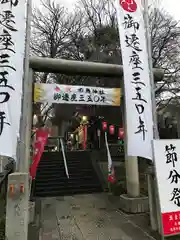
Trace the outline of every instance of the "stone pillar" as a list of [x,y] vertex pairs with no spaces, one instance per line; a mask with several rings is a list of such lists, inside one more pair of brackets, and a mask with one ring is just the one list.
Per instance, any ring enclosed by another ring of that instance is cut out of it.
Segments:
[[121,110],[122,115],[124,131],[124,143],[125,159],[126,177],[126,181],[127,193],[129,197],[139,197],[140,193],[139,172],[138,165],[138,158],[136,157],[128,156],[127,153],[127,143],[128,137],[132,137],[131,136],[127,136],[127,129],[125,107],[125,103],[124,96],[122,100],[121,106],[122,112]]
[[129,197],[139,197],[140,193],[139,173],[138,168],[138,161],[137,157],[126,156],[125,160],[126,174],[126,179],[127,193]]
[[26,172],[29,172],[30,154],[31,138],[32,120],[33,111],[32,108],[32,100],[33,84],[33,80],[34,74],[32,69],[29,70],[28,92],[28,96],[27,94],[28,100],[27,108],[28,108],[26,119],[26,131],[25,140],[26,144],[25,153],[25,168]]
[[127,139],[132,136],[127,136],[126,113],[125,115],[125,103],[122,98],[121,110],[122,109],[123,120],[124,124],[123,124],[125,132],[124,139],[125,162],[126,174],[126,186],[127,194],[124,194],[120,196],[120,198],[119,207],[124,211],[128,213],[139,213],[148,212],[149,210],[148,197],[146,196],[140,196],[140,186],[139,177],[138,158],[136,157],[128,156],[127,151]]
[[5,239],[12,240],[27,240],[28,238],[28,220],[29,194],[29,175],[30,174],[26,173],[17,172],[17,173],[10,174],[8,178],[7,198],[6,213],[6,228]]

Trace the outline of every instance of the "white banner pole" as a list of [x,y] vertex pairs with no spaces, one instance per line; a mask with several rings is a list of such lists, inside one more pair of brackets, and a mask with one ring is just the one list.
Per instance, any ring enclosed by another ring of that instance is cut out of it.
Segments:
[[107,151],[108,163],[108,174],[110,169],[111,169],[112,165],[112,159],[110,153],[108,142],[107,138],[107,134],[105,131],[105,142]]
[[68,170],[66,157],[65,154],[64,146],[62,138],[60,138],[61,147],[63,156],[64,165],[67,178],[69,179],[69,174]]

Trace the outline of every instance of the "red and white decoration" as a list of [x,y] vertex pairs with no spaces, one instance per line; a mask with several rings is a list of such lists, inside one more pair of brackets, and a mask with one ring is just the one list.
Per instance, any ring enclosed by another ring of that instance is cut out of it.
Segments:
[[108,182],[112,183],[116,183],[116,179],[114,167],[113,166],[109,169],[108,174]]
[[112,160],[109,148],[107,137],[107,133],[105,133],[105,142],[107,151],[108,163],[108,182],[113,183],[115,183],[116,182],[115,171],[114,169]]

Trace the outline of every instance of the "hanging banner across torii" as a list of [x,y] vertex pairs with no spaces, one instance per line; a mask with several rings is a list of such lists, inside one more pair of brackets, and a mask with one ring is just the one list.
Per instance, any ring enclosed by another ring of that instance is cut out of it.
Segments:
[[121,90],[120,88],[105,88],[97,87],[81,86],[69,85],[49,84],[45,84],[37,83],[35,84],[34,93],[34,102],[38,102],[42,103],[46,102],[50,103],[77,104],[94,105],[115,106],[120,106]]
[[153,138],[153,123],[152,112],[151,91],[154,91],[151,88],[149,71],[148,58],[147,46],[146,42],[144,21],[143,16],[143,10],[141,4],[141,0],[116,0],[116,4],[118,24],[119,30],[123,64],[124,72],[124,83],[126,107],[127,135],[127,154],[130,156],[138,156],[150,159],[152,159],[152,149],[151,142]]

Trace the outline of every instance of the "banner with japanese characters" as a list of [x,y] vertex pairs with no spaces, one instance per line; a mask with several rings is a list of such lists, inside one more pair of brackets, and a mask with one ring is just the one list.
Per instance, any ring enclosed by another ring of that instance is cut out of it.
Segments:
[[163,233],[165,236],[172,235],[180,234],[180,139],[170,139],[166,140],[154,140],[153,143],[154,156],[156,172],[157,181],[159,196],[161,214],[163,229]]
[[38,166],[41,159],[42,153],[43,155],[44,148],[46,144],[48,137],[49,133],[50,133],[48,129],[44,128],[41,128],[36,131],[36,137],[35,142],[33,148],[34,146],[34,152],[31,166],[30,167],[30,175],[33,181],[35,179]]
[[116,6],[120,40],[122,55],[124,74],[124,85],[125,93],[126,109],[127,131],[127,151],[129,156],[138,156],[150,159],[152,159],[152,149],[151,142],[153,138],[153,120],[152,116],[151,89],[149,69],[148,60],[148,55],[145,34],[145,29],[142,8],[140,2],[142,1],[134,0],[116,0]]
[[42,103],[46,102],[50,103],[54,103],[79,104],[97,105],[101,105],[108,106],[106,105],[115,106],[120,106],[120,102],[121,94],[120,88],[105,88],[95,87],[81,86],[69,85],[47,84],[41,84],[37,83],[35,84],[34,93],[34,102],[40,102]]
[[18,136],[19,138],[19,133],[21,110],[22,90],[23,70],[24,64],[25,50],[26,28],[26,24],[27,0],[15,0],[11,1],[5,0],[1,0],[0,3],[0,155],[8,156],[16,159],[17,141]]

